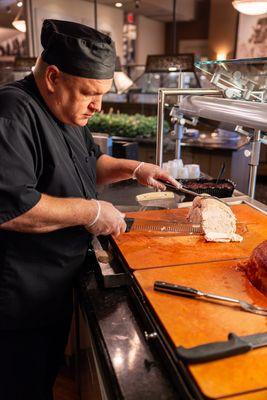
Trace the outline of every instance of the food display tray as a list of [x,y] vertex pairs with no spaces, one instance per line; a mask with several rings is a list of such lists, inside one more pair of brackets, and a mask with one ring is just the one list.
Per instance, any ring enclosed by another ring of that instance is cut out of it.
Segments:
[[[212,196],[215,196],[219,198],[224,198],[231,197],[236,187],[235,183],[229,179],[219,179],[221,180],[213,179],[205,179],[201,178],[199,179],[182,179],[178,181],[182,184],[184,188],[188,189],[200,194],[202,193],[206,193]],[[193,200],[193,196],[186,195],[187,200]]]

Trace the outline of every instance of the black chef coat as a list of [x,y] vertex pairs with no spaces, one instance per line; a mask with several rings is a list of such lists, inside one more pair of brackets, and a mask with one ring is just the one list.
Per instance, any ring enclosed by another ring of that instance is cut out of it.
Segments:
[[[93,140],[88,127],[75,127],[61,123],[54,117],[45,104],[36,85],[32,74],[23,80],[0,87],[0,224],[8,221],[22,214],[37,204],[42,193],[62,198],[96,198],[96,160],[102,153]],[[46,233],[39,234],[0,230],[0,329],[13,329],[40,326],[52,323],[67,315],[71,307],[71,292],[74,281],[85,259],[90,239],[89,233],[82,227],[77,226]]]

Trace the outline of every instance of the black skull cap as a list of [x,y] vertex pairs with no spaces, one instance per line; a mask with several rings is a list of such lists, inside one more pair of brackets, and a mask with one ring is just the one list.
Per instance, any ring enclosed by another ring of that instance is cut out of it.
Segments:
[[82,24],[66,21],[50,19],[46,19],[43,23],[41,34],[41,43],[44,49],[41,56],[43,61],[51,65],[55,65],[63,72],[76,76],[94,79],[112,79],[114,73],[116,56],[115,45],[110,37],[94,29]]

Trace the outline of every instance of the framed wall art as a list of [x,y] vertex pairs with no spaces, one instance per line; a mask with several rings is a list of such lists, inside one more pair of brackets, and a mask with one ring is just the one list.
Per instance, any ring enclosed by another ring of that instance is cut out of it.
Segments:
[[236,54],[234,58],[246,58],[267,57],[267,14],[259,15],[255,16],[240,14],[239,17],[239,22],[237,32]]

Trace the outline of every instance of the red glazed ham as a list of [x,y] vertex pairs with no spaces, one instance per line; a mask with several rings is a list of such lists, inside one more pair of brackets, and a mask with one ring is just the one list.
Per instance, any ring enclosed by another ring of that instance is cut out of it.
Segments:
[[249,259],[245,264],[245,270],[248,278],[255,287],[266,295],[267,295],[267,239],[265,241],[258,245],[253,251]]

